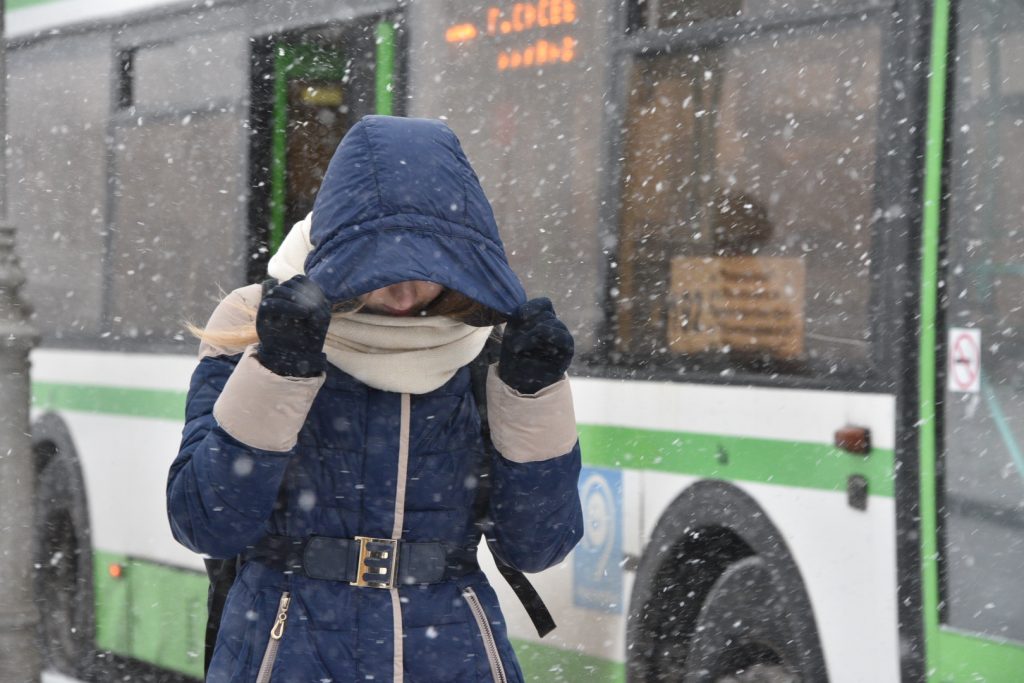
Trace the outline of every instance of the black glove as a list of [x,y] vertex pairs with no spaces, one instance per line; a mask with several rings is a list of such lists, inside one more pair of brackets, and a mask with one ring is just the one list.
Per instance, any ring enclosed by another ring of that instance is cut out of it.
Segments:
[[505,384],[522,394],[533,394],[561,379],[570,365],[574,351],[574,341],[566,326],[556,317],[551,301],[546,298],[537,298],[529,301],[521,306],[508,321],[504,332],[498,369],[499,376]]
[[297,377],[314,377],[326,369],[326,357],[322,351],[331,317],[331,307],[319,286],[304,276],[299,275],[269,288],[264,287],[264,295],[257,310],[256,327],[260,342],[257,348],[256,355],[263,366],[278,375]]

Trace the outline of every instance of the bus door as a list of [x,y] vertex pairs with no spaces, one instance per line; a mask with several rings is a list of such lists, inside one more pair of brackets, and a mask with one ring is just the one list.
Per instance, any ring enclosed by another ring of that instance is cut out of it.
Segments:
[[263,181],[254,183],[258,191],[256,226],[267,226],[266,240],[271,253],[277,249],[288,230],[312,210],[315,197],[334,151],[346,132],[365,114],[395,114],[395,56],[397,35],[393,18],[377,18],[352,24],[316,28],[266,41],[257,60],[255,83],[264,92],[262,111],[255,114],[269,135],[262,136],[262,148],[255,153],[258,161],[254,171]]
[[926,598],[929,665],[935,680],[1018,681],[1024,668],[1024,392],[1024,206],[1019,197],[1024,181],[1024,5],[973,0],[960,3],[956,20],[951,112],[948,204],[946,208],[945,257],[938,269],[939,318],[936,369],[936,546],[938,565],[929,575],[926,545]]

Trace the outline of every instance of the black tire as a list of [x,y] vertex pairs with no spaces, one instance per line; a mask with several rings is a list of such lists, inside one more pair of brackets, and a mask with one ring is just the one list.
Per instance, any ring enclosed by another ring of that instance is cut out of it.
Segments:
[[810,650],[791,623],[791,616],[785,597],[776,585],[769,569],[761,556],[751,556],[732,564],[722,573],[709,592],[696,620],[686,658],[685,683],[796,683],[809,680],[805,672],[811,671]]
[[[828,677],[814,615],[801,574],[779,530],[754,499],[731,483],[703,479],[682,492],[663,512],[640,559],[631,595],[627,629],[627,682],[632,683],[678,683],[692,679],[725,683],[789,683],[787,666],[791,667],[802,683],[826,683]],[[714,671],[706,660],[713,652],[723,649],[723,640],[710,638],[715,629],[726,632],[723,613],[747,614],[752,622],[771,624],[771,636],[760,637],[768,642],[794,643],[798,656],[780,645],[760,651],[752,647],[732,661],[748,662],[747,669],[730,671],[723,661]],[[775,606],[785,605],[781,618]],[[699,673],[706,668],[709,672],[702,680]],[[702,663],[694,665],[691,653]]]
[[93,562],[84,488],[76,457],[62,425],[57,423],[58,433],[54,435],[52,416],[45,416],[34,430],[33,446],[38,468],[36,474],[34,573],[34,592],[40,619],[37,636],[44,668],[74,677],[89,678],[96,660]]

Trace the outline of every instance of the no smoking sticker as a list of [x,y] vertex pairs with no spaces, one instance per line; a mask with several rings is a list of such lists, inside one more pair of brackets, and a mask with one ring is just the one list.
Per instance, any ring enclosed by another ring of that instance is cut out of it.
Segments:
[[949,330],[948,343],[948,361],[947,366],[948,390],[954,392],[978,393],[980,389],[981,363],[981,333],[980,329],[958,328],[953,328]]

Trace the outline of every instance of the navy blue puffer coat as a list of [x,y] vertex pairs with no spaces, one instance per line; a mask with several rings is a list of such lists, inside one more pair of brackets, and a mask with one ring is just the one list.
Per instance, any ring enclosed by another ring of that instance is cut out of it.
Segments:
[[[223,559],[243,554],[267,535],[307,538],[397,537],[408,542],[440,542],[471,550],[481,542],[472,509],[480,458],[492,457],[490,507],[494,528],[492,550],[512,566],[531,573],[559,563],[583,535],[578,489],[579,443],[561,433],[545,442],[545,434],[520,437],[514,424],[501,424],[537,415],[539,425],[566,404],[567,378],[534,396],[517,396],[491,372],[487,396],[498,403],[491,412],[492,429],[509,436],[495,440],[498,453],[485,451],[468,366],[428,394],[402,394],[372,388],[332,365],[323,378],[283,378],[261,368],[250,350],[206,347],[190,384],[181,449],[170,470],[167,507],[175,539],[194,551]],[[208,681],[256,681],[262,665],[273,682],[405,681],[411,683],[523,681],[493,589],[478,568],[439,582],[383,589],[313,578],[254,560],[244,563],[228,597]],[[440,122],[368,117],[354,127],[340,146],[322,186],[313,215],[313,245],[305,269],[335,301],[404,280],[430,280],[460,291],[506,316],[526,299],[507,263],[487,201],[452,132]],[[254,430],[218,419],[227,402],[233,415],[245,414]],[[230,296],[250,305],[258,298],[258,288],[243,288]],[[265,428],[277,424],[294,425],[268,442]],[[286,619],[277,639],[271,637],[285,597]],[[235,306],[222,302],[209,327]]]

